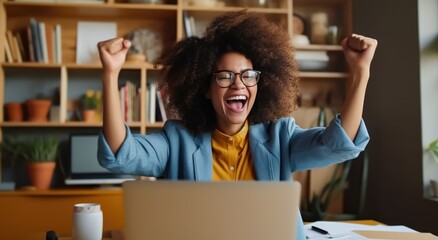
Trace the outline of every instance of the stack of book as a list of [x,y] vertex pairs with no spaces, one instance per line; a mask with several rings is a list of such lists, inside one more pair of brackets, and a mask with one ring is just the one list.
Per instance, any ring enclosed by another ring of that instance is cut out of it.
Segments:
[[62,49],[61,24],[48,24],[44,22],[36,20],[35,18],[31,18],[25,31],[21,31],[13,32],[9,29],[6,33],[5,49],[6,53],[6,59],[8,63],[35,62],[45,63],[62,64]]
[[157,89],[157,83],[155,82],[149,82],[147,88],[147,103],[148,109],[147,114],[147,121],[150,123],[160,122],[164,122],[167,120],[166,103],[166,98],[161,91]]
[[123,118],[125,122],[130,122],[139,121],[140,119],[140,91],[137,87],[133,81],[126,81],[120,88],[119,93],[121,106],[122,118]]

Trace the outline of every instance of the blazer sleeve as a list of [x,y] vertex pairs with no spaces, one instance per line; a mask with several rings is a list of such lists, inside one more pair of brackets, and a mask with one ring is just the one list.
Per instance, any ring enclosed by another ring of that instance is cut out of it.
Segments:
[[97,153],[99,164],[103,167],[113,172],[133,175],[154,176],[162,176],[164,172],[169,153],[168,141],[162,130],[148,135],[132,134],[129,127],[125,125],[126,131],[126,136],[122,144],[117,152],[113,153],[108,144],[102,131],[100,134],[98,141],[98,153]]
[[355,138],[352,142],[341,126],[341,121],[338,114],[327,128],[320,127],[304,130],[296,127],[291,131],[292,137],[290,143],[290,159],[293,171],[299,171],[328,166],[334,164],[355,158],[364,150],[369,141],[369,135],[364,122],[362,119]]

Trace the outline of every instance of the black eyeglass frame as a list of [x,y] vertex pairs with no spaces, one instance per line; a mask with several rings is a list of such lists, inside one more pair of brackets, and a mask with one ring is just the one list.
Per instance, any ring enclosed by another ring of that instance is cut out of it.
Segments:
[[[243,84],[247,87],[252,87],[256,85],[257,85],[258,81],[259,81],[261,72],[257,70],[250,69],[246,69],[238,73],[236,73],[232,71],[228,70],[223,70],[217,71],[213,73],[214,78],[218,85],[223,88],[227,88],[233,85],[236,79],[236,75],[239,75],[239,77]],[[255,84],[251,85],[248,85],[242,77],[243,73],[250,71],[257,73],[256,80]],[[218,74],[223,72],[226,72],[230,74],[231,74],[232,78],[229,82],[229,85],[225,86],[222,86],[216,76]]]

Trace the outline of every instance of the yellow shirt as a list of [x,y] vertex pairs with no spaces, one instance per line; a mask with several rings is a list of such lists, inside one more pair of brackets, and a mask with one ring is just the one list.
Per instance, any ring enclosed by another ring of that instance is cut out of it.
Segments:
[[248,131],[249,133],[249,125],[247,121],[239,132],[232,136],[227,135],[217,130],[214,131],[212,135],[213,168],[213,181],[222,180],[256,180],[249,144]]

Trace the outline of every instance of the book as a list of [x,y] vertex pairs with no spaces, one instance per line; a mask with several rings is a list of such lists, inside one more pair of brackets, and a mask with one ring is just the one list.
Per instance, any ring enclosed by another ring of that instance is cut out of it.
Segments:
[[151,123],[155,123],[156,121],[156,94],[157,92],[156,87],[156,83],[154,82],[152,82],[148,84],[149,92],[149,101],[147,107],[148,105],[148,121]]
[[190,16],[189,21],[192,34],[192,36],[198,36],[198,34],[196,30],[195,21],[193,16]]
[[39,34],[39,25],[38,21],[34,18],[31,18],[30,21],[30,25],[31,39],[32,47],[34,54],[34,61],[37,62],[43,62],[43,54],[42,52]]
[[8,42],[9,47],[13,61],[13,62],[17,62],[18,60],[18,58],[14,42],[13,38],[13,34],[11,30],[7,30],[6,35],[6,42]]
[[38,23],[39,37],[39,41],[40,47],[42,51],[42,62],[47,63],[49,63],[48,51],[46,33],[46,25],[44,22],[40,22]]
[[27,30],[27,43],[29,51],[29,61],[31,62],[35,62],[35,51],[33,46],[32,31],[30,26],[28,26],[26,30]]
[[54,63],[54,53],[55,55],[54,46],[54,29],[53,25],[49,24],[45,24],[45,35],[47,54],[47,58],[48,56],[47,62],[50,63]]
[[29,61],[28,53],[27,52],[25,47],[24,46],[23,40],[21,35],[20,32],[17,32],[15,35],[17,42],[19,50],[21,56],[23,61]]
[[18,41],[16,35],[14,35],[13,38],[13,45],[12,47],[16,53],[17,57],[16,55],[16,62],[18,63],[22,63],[23,61],[21,52],[19,46]]
[[190,17],[187,11],[183,11],[183,18],[185,33],[186,37],[190,37],[194,35],[193,34],[190,21]]
[[158,108],[161,118],[161,119],[164,123],[167,119],[167,115],[166,111],[165,102],[163,98],[164,97],[161,91],[157,91],[157,96]]
[[53,61],[57,64],[61,64],[62,62],[62,29],[60,24],[55,24],[54,29],[55,34],[54,32],[55,44],[54,42],[55,48],[55,61]]
[[12,56],[11,49],[9,45],[9,43],[6,36],[5,37],[5,48],[6,62],[11,63],[15,62],[14,61],[13,57]]

